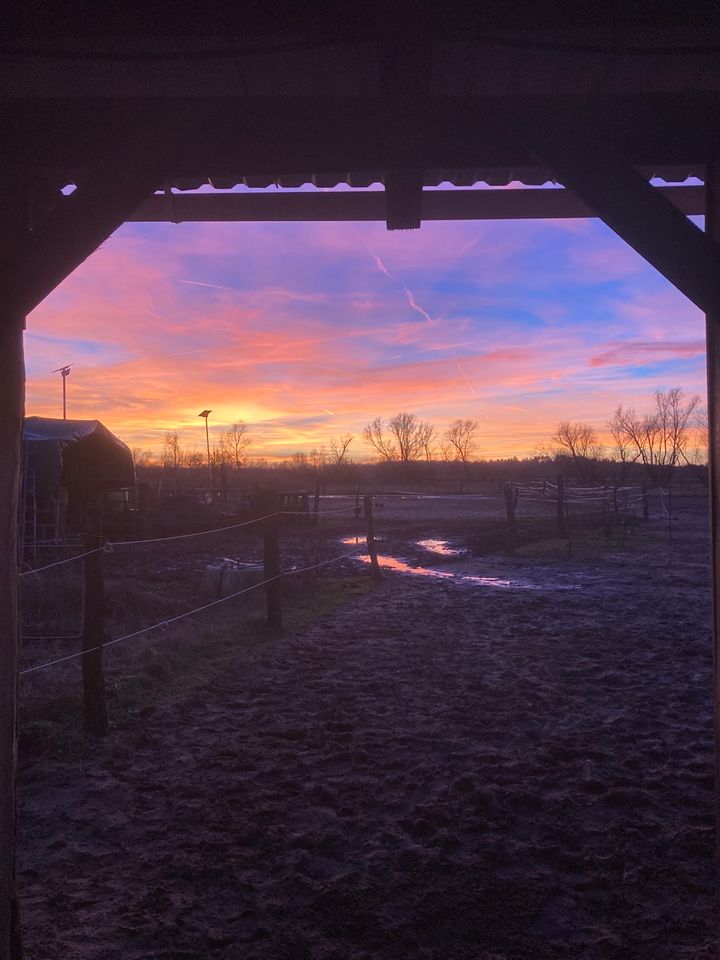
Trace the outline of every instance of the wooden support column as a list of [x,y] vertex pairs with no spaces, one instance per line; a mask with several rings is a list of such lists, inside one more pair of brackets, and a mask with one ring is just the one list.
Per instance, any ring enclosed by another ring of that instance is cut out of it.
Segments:
[[19,319],[3,317],[0,323],[0,957],[19,957],[19,938],[15,881],[16,806],[15,783],[17,740],[17,669],[19,644],[18,505],[24,397],[23,326]]
[[[711,542],[713,597],[713,635],[714,711],[716,815],[716,858],[720,863],[720,310],[706,315],[707,373],[708,397],[708,420]],[[706,177],[706,232],[711,240],[720,246],[720,157],[708,163]]]
[[575,113],[560,113],[535,108],[512,114],[512,130],[524,147],[546,166],[612,229],[702,310],[714,316],[720,316],[720,248],[624,159],[621,152],[610,143],[603,130],[592,126],[592,120]]
[[[15,875],[16,819],[17,694],[18,655],[20,640],[19,608],[18,525],[25,382],[23,343],[24,316],[8,311],[0,300],[0,957],[17,959],[21,956]],[[8,192],[0,201],[0,256],[8,251],[11,244],[27,235],[30,216],[29,190],[20,180],[10,186],[4,184]]]
[[17,727],[17,665],[19,638],[18,503],[24,403],[23,329],[25,316],[102,243],[165,178],[171,161],[180,154],[180,144],[189,136],[161,118],[154,125],[117,130],[117,140],[99,151],[93,170],[66,203],[48,204],[41,195],[41,209],[30,215],[32,199],[27,177],[17,176],[5,179],[0,188],[7,192],[0,199],[0,960],[20,960],[20,946],[15,881],[16,812],[15,785]]

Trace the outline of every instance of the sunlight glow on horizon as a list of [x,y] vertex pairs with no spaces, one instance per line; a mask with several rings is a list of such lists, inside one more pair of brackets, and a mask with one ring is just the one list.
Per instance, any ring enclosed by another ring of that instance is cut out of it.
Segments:
[[198,410],[211,407],[210,440],[240,418],[249,424],[251,457],[273,459],[329,447],[330,439],[349,432],[356,438],[348,452],[355,461],[373,457],[360,434],[373,418],[408,410],[442,428],[455,418],[473,417],[479,421],[478,457],[529,456],[550,437],[560,419],[584,420],[604,435],[606,421],[620,402],[649,410],[655,390],[679,386],[689,394],[705,392],[704,318],[701,313],[598,220],[426,223],[419,231],[387,233],[383,224],[126,224],[29,316],[26,337],[28,415],[61,416],[60,363],[74,363],[68,382],[68,417],[99,419],[130,446],[159,452],[165,432],[178,429],[184,448],[202,450],[205,427],[197,422]]

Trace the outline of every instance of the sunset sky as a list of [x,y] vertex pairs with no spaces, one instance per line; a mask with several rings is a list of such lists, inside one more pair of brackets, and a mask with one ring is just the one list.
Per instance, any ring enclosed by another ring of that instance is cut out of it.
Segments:
[[273,458],[328,445],[330,438],[349,432],[357,436],[349,451],[355,460],[371,456],[361,437],[362,427],[375,417],[408,410],[442,427],[457,416],[479,420],[478,456],[530,455],[563,417],[591,422],[600,432],[618,402],[648,409],[655,389],[680,386],[687,392],[704,394],[704,319],[699,311],[598,220],[531,222],[428,222],[418,231],[388,232],[383,224],[126,224],[30,315],[26,334],[27,414],[61,417],[61,380],[54,368],[73,362],[68,384],[68,417],[99,419],[131,446],[159,452],[165,432],[179,429],[184,447],[204,450],[204,425],[197,413],[209,407],[211,438],[240,418],[250,424],[251,456]]

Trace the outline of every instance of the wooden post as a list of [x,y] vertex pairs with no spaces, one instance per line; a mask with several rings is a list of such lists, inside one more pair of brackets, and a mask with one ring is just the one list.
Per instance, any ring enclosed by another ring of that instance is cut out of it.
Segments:
[[148,535],[147,530],[148,496],[148,484],[146,481],[136,482],[135,491],[135,502],[136,512],[135,535],[137,539],[146,539]]
[[18,524],[20,472],[24,406],[23,322],[20,318],[3,315],[0,321],[0,625],[0,824],[0,958],[20,958],[19,925],[15,884],[16,809],[17,683],[19,632]]
[[382,576],[378,560],[374,529],[374,525],[372,496],[368,494],[364,496],[364,512],[366,521],[367,529],[366,537],[367,541],[368,554],[370,558],[371,573],[374,578],[378,579]]
[[[716,860],[720,863],[720,311],[706,314],[707,370],[708,396],[710,516],[713,598],[713,659],[715,770]],[[706,164],[706,234],[716,245],[720,243],[720,158],[716,158]]]
[[649,503],[647,491],[646,487],[643,484],[642,491],[643,517],[644,521],[649,519]]
[[516,493],[512,481],[504,483],[502,488],[504,497],[506,512],[506,517],[509,524],[514,523],[516,510],[517,498]]
[[320,499],[321,479],[318,473],[315,478],[315,484],[312,523],[316,528],[318,524]]
[[668,487],[668,542],[671,543],[672,541],[672,488],[670,484]]
[[272,491],[267,491],[261,495],[262,513],[268,517],[263,522],[264,550],[264,580],[269,581],[265,587],[266,595],[267,625],[275,629],[282,626],[281,577],[279,546],[279,508],[278,495]]
[[566,513],[564,476],[562,474],[556,476],[557,488],[557,516],[559,535],[564,536],[566,532]]
[[102,661],[102,646],[104,642],[105,602],[103,551],[98,549],[102,544],[102,538],[94,534],[85,536],[85,549],[95,551],[84,558],[83,632],[82,641],[82,651],[89,651],[82,656],[83,697],[85,730],[98,736],[106,736],[108,732],[105,689]]

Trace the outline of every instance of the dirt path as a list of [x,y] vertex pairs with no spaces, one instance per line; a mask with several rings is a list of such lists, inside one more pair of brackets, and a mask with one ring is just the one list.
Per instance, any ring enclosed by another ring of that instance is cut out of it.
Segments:
[[28,960],[91,958],[244,958],[248,960],[516,960],[607,960],[664,960],[715,956],[712,892],[712,772],[707,583],[657,569],[651,582],[620,560],[598,590],[520,592],[463,588],[454,582],[389,575],[376,591],[296,635],[280,637],[233,659],[218,677],[77,757],[26,772],[22,787],[21,886]]

